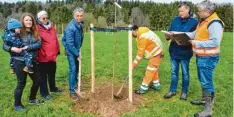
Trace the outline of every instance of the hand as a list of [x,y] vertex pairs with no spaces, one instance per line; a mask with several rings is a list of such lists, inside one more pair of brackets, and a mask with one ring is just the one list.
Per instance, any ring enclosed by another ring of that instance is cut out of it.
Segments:
[[132,66],[132,71],[134,71],[135,67],[136,66]]
[[22,51],[22,49],[20,48],[13,47],[12,46],[11,51],[17,53],[21,53]]
[[28,48],[28,46],[24,46],[24,47],[20,49],[24,50],[27,50]]
[[195,40],[189,40],[189,42],[193,45],[195,45],[197,41]]
[[80,55],[78,58],[77,56],[77,60],[80,61],[81,59]]
[[165,33],[164,35],[166,39],[166,40],[170,40],[170,35]]

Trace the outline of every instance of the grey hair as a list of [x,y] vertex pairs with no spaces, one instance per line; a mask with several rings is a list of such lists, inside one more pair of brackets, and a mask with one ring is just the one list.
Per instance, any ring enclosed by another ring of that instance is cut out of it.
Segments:
[[78,12],[84,12],[84,10],[82,8],[78,7],[74,9],[73,12],[73,17],[75,13]]
[[181,8],[183,6],[190,9],[190,6],[188,2],[184,1],[183,1],[179,3],[178,8]]
[[216,7],[216,5],[208,0],[206,0],[202,2],[197,5],[198,9],[204,10],[208,10],[210,12],[214,12]]

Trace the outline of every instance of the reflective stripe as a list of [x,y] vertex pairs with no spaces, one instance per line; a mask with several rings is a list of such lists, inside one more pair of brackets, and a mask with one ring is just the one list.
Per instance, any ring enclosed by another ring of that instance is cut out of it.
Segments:
[[196,48],[194,46],[193,50],[195,54],[199,55],[200,54],[207,55],[211,55],[215,54],[220,53],[220,48],[218,47],[210,49]]
[[162,51],[160,48],[154,55],[155,56],[159,55]]
[[[149,59],[150,58],[154,56],[156,56],[162,52],[162,49],[158,46],[156,47],[150,52],[146,51],[148,50],[145,51],[146,55],[145,58]],[[153,53],[154,53],[154,54],[153,55]]]
[[142,85],[148,86],[146,83],[142,82]]
[[153,83],[154,86],[160,86],[160,83]]
[[150,52],[146,58],[148,58],[155,52],[159,49],[159,46],[156,47]]
[[159,83],[159,80],[155,80],[155,81],[152,82],[154,83]]
[[138,61],[136,60],[135,59],[133,63],[138,64]]
[[139,56],[136,56],[136,60],[137,59],[139,60],[143,58]]
[[148,66],[147,65],[147,69],[151,71],[156,71],[158,69],[153,67]]
[[162,43],[159,37],[152,31],[148,31],[148,32],[141,34],[140,38],[144,38],[152,41],[157,45],[158,45],[162,48],[163,48]]
[[141,89],[146,90],[148,90],[148,85],[146,83],[142,82]]
[[148,90],[148,87],[145,87],[141,85],[141,89],[146,90]]

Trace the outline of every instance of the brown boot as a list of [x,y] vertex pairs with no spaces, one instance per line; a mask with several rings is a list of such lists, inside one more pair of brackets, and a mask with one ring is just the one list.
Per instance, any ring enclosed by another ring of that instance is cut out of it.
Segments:
[[78,101],[78,95],[76,93],[72,93],[74,94],[71,94],[71,98],[74,102]]

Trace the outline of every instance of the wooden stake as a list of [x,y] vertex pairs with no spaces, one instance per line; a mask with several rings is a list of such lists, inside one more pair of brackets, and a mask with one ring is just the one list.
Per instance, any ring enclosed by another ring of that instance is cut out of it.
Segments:
[[[56,24],[54,24],[56,32],[57,31],[58,31],[57,28]],[[58,32],[58,33],[59,33],[60,32]]]
[[78,85],[78,93],[80,93],[81,81],[81,67],[82,63],[81,58],[81,48],[80,50],[80,54],[79,67],[79,71],[78,78],[79,76]]
[[64,26],[62,22],[62,33],[61,31],[62,35],[63,37]]
[[[129,100],[132,104],[132,32],[130,29],[128,32],[128,48],[129,62]],[[127,27],[131,28],[133,26],[130,25]]]
[[[94,47],[95,49],[94,36],[94,31],[92,30],[90,31],[91,41],[91,79],[92,77],[91,86],[91,92],[94,93],[95,91],[95,55],[94,52],[95,54],[95,50]],[[92,24],[90,24],[90,27],[92,28],[95,26]]]

